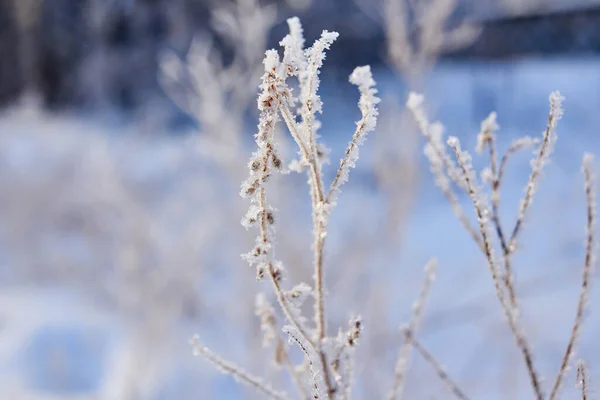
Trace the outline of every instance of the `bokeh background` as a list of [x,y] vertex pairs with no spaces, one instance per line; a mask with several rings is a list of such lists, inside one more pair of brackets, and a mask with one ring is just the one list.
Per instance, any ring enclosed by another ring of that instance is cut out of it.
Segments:
[[[194,332],[212,349],[284,389],[292,384],[283,372],[272,366],[273,349],[264,348],[253,303],[257,292],[271,293],[239,256],[250,247],[254,236],[238,224],[248,205],[238,194],[252,147],[262,56],[286,33],[285,18],[299,15],[310,43],[325,29],[341,33],[326,59],[321,93],[324,103],[322,138],[332,150],[325,177],[331,177],[359,116],[356,91],[346,80],[355,65],[371,64],[383,99],[379,128],[370,136],[333,215],[326,254],[327,307],[330,333],[345,325],[350,315],[362,314],[365,326],[356,361],[355,398],[382,399],[389,388],[401,339],[399,327],[406,321],[423,279],[425,262],[435,255],[440,264],[419,337],[473,399],[532,399],[525,368],[498,306],[485,260],[435,186],[422,153],[423,143],[403,105],[410,89],[425,92],[431,117],[443,121],[448,133],[460,137],[465,147],[473,150],[480,122],[492,111],[498,111],[500,149],[505,150],[515,137],[540,135],[547,120],[549,91],[560,90],[566,99],[555,156],[546,170],[517,252],[515,268],[524,324],[546,386],[554,379],[572,325],[583,266],[585,202],[580,166],[584,151],[600,153],[600,3],[596,0],[83,0],[0,0],[0,399],[37,399],[160,400],[261,398],[192,355],[188,341]],[[271,185],[278,218],[278,254],[288,268],[290,282],[311,281],[311,229],[308,191],[303,176],[287,175]],[[600,379],[600,297],[593,289],[577,356],[586,360],[592,385]],[[411,399],[445,399],[451,396],[429,366],[414,354],[405,395]],[[502,215],[507,224],[513,221],[528,173],[530,152],[512,159],[504,185]],[[573,369],[567,376],[562,398],[578,398]],[[290,161],[295,150],[282,131],[283,150]],[[479,168],[488,162],[482,155],[473,161]],[[459,200],[470,211],[470,199]]]

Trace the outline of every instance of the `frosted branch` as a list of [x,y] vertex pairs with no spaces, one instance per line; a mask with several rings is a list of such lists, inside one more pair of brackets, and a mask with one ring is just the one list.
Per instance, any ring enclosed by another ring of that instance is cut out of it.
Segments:
[[359,147],[364,141],[367,134],[375,129],[378,115],[377,105],[381,100],[376,96],[377,92],[375,88],[376,83],[373,79],[370,67],[365,66],[356,68],[350,77],[350,82],[358,87],[360,92],[359,107],[361,111],[362,119],[356,123],[357,127],[351,141],[349,143],[343,158],[341,159],[339,168],[327,194],[325,202],[334,205],[341,186],[348,181],[350,168],[354,168],[359,154]]
[[283,392],[277,391],[272,388],[270,384],[265,383],[260,379],[250,374],[235,364],[224,359],[211,351],[205,346],[200,343],[198,335],[194,335],[190,342],[193,347],[193,352],[195,356],[202,356],[216,366],[218,370],[224,374],[230,375],[239,382],[248,386],[264,394],[270,399],[285,400],[289,397]]
[[320,370],[315,365],[315,361],[319,360],[319,356],[312,346],[297,330],[294,326],[287,325],[282,328],[283,332],[289,335],[290,342],[297,344],[303,353],[304,353],[309,365],[309,369],[311,374],[311,384],[313,392],[313,400],[322,399],[328,391],[327,386],[323,381],[323,377]]
[[497,296],[517,344],[517,346],[523,355],[531,383],[535,393],[537,400],[542,400],[543,396],[538,376],[534,368],[532,352],[526,339],[517,323],[517,316],[514,311],[507,302],[505,298],[491,242],[489,216],[490,212],[486,200],[477,184],[476,176],[471,163],[471,157],[466,151],[462,151],[459,140],[455,137],[448,138],[448,144],[454,151],[460,167],[462,171],[468,192],[474,206],[478,219],[483,245],[484,252],[492,278]]
[[586,249],[582,280],[576,314],[567,346],[556,378],[549,399],[554,400],[558,395],[562,381],[574,352],[583,322],[585,309],[587,305],[590,287],[590,276],[592,272],[595,261],[596,229],[596,218],[595,179],[593,169],[593,155],[586,153],[583,160],[582,171],[585,177],[585,190],[587,202],[586,245]]
[[418,298],[413,305],[413,312],[406,328],[402,328],[406,339],[401,347],[398,359],[395,368],[394,379],[392,388],[388,398],[391,400],[402,398],[405,381],[409,363],[411,349],[413,345],[413,339],[416,335],[418,329],[421,322],[422,312],[425,302],[429,293],[430,288],[435,278],[435,270],[437,262],[435,259],[431,259],[425,266],[426,276]]
[[557,90],[549,95],[550,109],[547,125],[542,137],[542,142],[535,158],[531,162],[532,171],[525,189],[525,195],[522,201],[521,201],[517,219],[510,238],[508,247],[511,252],[515,249],[517,237],[524,221],[527,212],[533,200],[533,197],[537,189],[537,184],[544,167],[547,163],[551,154],[552,154],[557,137],[556,132],[556,127],[563,114],[562,102],[564,99]]

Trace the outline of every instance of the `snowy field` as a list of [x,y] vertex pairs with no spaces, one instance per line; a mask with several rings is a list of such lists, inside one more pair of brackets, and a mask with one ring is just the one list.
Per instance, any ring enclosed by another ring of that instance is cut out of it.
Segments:
[[[254,371],[261,372],[260,339],[252,307],[254,293],[262,287],[239,256],[252,238],[238,223],[245,206],[237,193],[250,147],[239,164],[242,170],[224,171],[196,133],[144,137],[135,124],[123,126],[88,117],[48,114],[29,103],[2,111],[0,124],[0,399],[230,399],[252,397],[230,378],[219,375],[202,360],[193,358],[187,340],[198,331],[208,346]],[[368,334],[371,313],[380,303],[386,306],[371,322],[397,347],[380,348],[366,344],[357,361],[357,377],[378,365],[368,384],[357,378],[357,399],[374,390],[370,385],[387,387],[400,340],[398,328],[408,316],[422,278],[422,267],[432,255],[439,259],[438,275],[426,311],[420,338],[445,366],[474,399],[531,399],[525,372],[497,304],[485,261],[433,183],[419,143],[417,182],[400,242],[381,249],[361,246],[363,235],[371,242],[385,242],[386,207],[373,175],[374,154],[370,137],[332,218],[329,261],[337,266],[330,271],[328,302],[335,323],[343,324],[347,307],[363,315]],[[550,381],[556,372],[574,317],[584,258],[585,200],[580,166],[584,151],[600,154],[600,58],[582,58],[481,63],[442,63],[427,80],[425,93],[431,116],[445,124],[447,134],[459,136],[465,148],[473,151],[480,122],[491,111],[498,112],[500,151],[504,150],[515,137],[540,135],[547,121],[549,92],[559,89],[566,98],[564,119],[559,123],[555,156],[544,175],[514,261],[525,326],[542,376]],[[352,87],[332,87],[323,82],[323,138],[332,149],[332,164],[325,173],[331,175],[358,118]],[[307,191],[276,195],[284,225],[294,226],[289,237],[281,238],[283,259],[300,259],[309,242],[294,239],[309,231]],[[577,356],[586,358],[592,381],[600,381],[600,296],[595,273],[590,304]],[[529,172],[529,151],[514,158],[506,174],[501,215],[512,222]],[[426,365],[415,356],[407,390],[413,399],[442,399],[448,396]],[[383,98],[404,102],[407,94],[393,75],[374,71]],[[571,371],[565,383],[564,399],[576,398],[575,373]],[[485,157],[474,157],[475,166],[485,165]],[[352,255],[346,254],[345,243],[354,243]],[[279,380],[277,372],[263,371],[265,375]],[[304,178],[290,178],[302,188]],[[460,201],[471,212],[469,198]],[[354,264],[343,264],[348,256]]]

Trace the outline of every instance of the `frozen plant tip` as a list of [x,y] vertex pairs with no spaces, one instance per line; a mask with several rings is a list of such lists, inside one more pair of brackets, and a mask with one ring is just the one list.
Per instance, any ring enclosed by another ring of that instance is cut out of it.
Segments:
[[481,129],[479,134],[477,138],[477,145],[476,150],[478,153],[482,153],[486,144],[493,142],[495,139],[495,132],[500,128],[497,122],[497,114],[493,111],[481,124]]
[[326,203],[334,205],[341,186],[348,181],[350,168],[354,168],[359,154],[358,148],[364,141],[367,134],[375,129],[378,115],[377,104],[381,101],[376,95],[375,82],[372,76],[371,70],[369,66],[357,67],[350,76],[350,82],[358,87],[360,93],[359,106],[361,112],[362,118],[356,123],[357,127],[352,139],[349,143],[343,158],[340,162],[340,166],[331,185],[327,196]]
[[467,191],[464,180],[460,171],[455,165],[446,150],[446,146],[443,141],[444,129],[443,125],[437,121],[430,123],[425,112],[424,99],[423,95],[412,92],[410,92],[406,103],[407,107],[412,113],[421,133],[426,140],[424,148],[424,153],[429,162],[430,170],[434,177],[435,183],[441,190],[462,225],[477,244],[482,251],[484,250],[481,238],[477,230],[472,225],[459,201],[453,187],[453,183],[465,191]]
[[511,252],[515,250],[517,238],[524,221],[527,212],[533,200],[539,178],[553,151],[556,140],[557,140],[556,129],[558,122],[563,117],[563,112],[562,103],[564,99],[558,91],[553,91],[549,97],[550,109],[547,124],[542,136],[541,143],[535,158],[531,162],[531,173],[527,184],[525,188],[525,195],[520,204],[517,221],[514,227],[508,243],[508,247]]

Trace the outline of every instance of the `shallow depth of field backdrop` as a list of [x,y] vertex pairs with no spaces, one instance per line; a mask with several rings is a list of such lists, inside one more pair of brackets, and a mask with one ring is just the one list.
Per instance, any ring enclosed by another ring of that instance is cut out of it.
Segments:
[[[264,347],[254,307],[255,294],[263,290],[272,301],[272,291],[239,256],[250,248],[254,235],[239,225],[248,205],[239,195],[240,182],[245,178],[257,120],[256,99],[265,49],[276,47],[286,32],[285,18],[300,16],[309,44],[325,29],[341,33],[328,54],[322,73],[322,139],[332,150],[323,174],[330,181],[359,117],[357,90],[346,79],[355,66],[370,64],[381,95],[379,127],[369,136],[331,219],[325,260],[329,330],[344,325],[353,314],[361,314],[365,328],[357,352],[353,398],[383,399],[389,389],[402,337],[399,327],[407,321],[422,283],[426,261],[435,256],[439,265],[417,337],[447,369],[448,374],[474,399],[533,399],[525,368],[497,302],[485,260],[434,183],[423,153],[423,140],[404,106],[410,89],[425,93],[429,115],[445,124],[447,134],[458,136],[464,147],[473,150],[481,121],[493,110],[498,113],[498,146],[504,150],[515,137],[540,135],[547,122],[549,92],[561,90],[566,114],[559,124],[556,151],[543,176],[514,259],[523,323],[545,386],[550,385],[559,366],[573,322],[583,267],[586,205],[580,168],[583,152],[600,153],[600,2],[596,0],[426,0],[396,3],[425,5],[423,13],[410,12],[405,20],[391,17],[384,7],[393,1],[361,0],[0,0],[0,399],[180,400],[262,398],[192,353],[188,340],[196,332],[212,350],[285,389],[291,385],[284,372],[272,367],[273,349]],[[277,210],[278,254],[294,282],[312,280],[310,198],[303,175],[281,176],[270,198]],[[591,386],[600,385],[600,300],[596,273],[576,356],[586,359]],[[406,399],[447,399],[452,395],[418,354],[412,355],[405,393]],[[513,222],[529,171],[529,150],[512,158],[504,180],[502,217]],[[561,398],[577,398],[575,369],[566,376]],[[164,76],[181,65],[189,73],[183,82],[173,83]],[[406,31],[411,50],[398,47],[396,30]],[[467,195],[459,198],[473,222],[475,217]],[[416,21],[434,33],[423,43]],[[282,150],[288,161],[294,157],[292,143]],[[475,166],[486,164],[485,156],[474,156]],[[444,40],[441,46],[434,45],[437,33]]]

